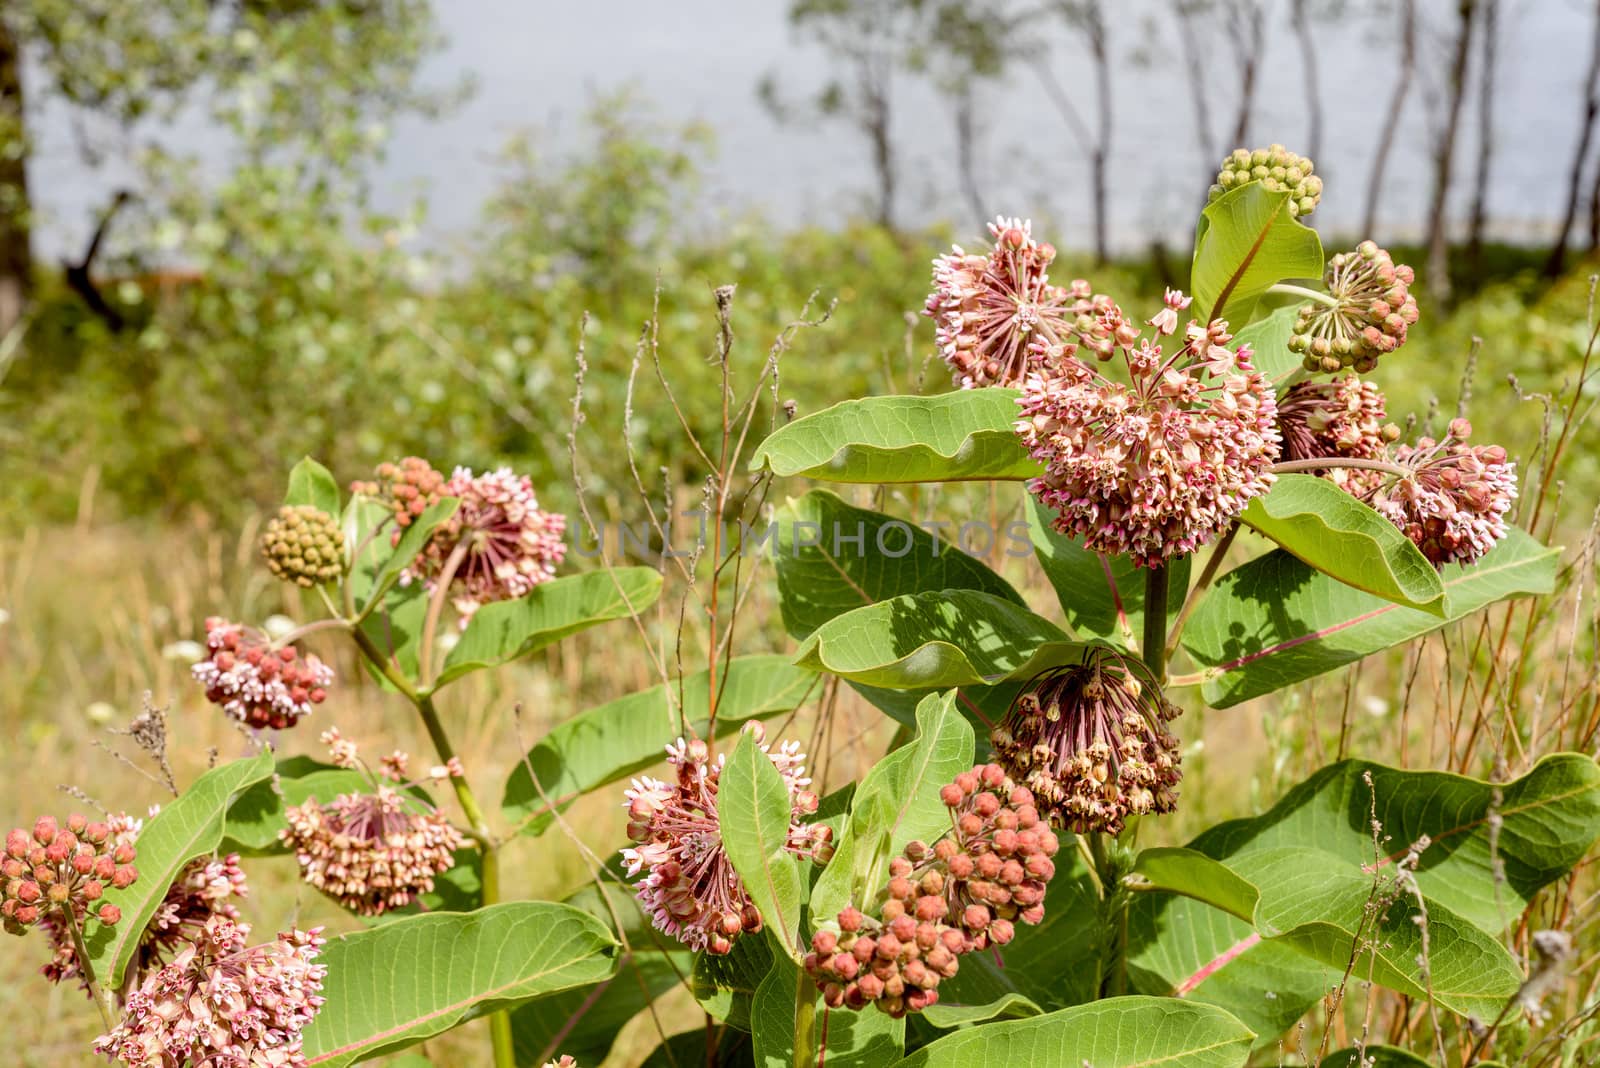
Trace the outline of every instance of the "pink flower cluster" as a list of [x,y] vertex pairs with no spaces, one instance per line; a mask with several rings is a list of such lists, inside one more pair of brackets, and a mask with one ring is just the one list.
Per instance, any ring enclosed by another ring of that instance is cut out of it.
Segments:
[[1453,419],[1443,440],[1424,437],[1414,446],[1399,446],[1390,458],[1409,473],[1388,481],[1370,493],[1370,504],[1403,531],[1437,567],[1450,563],[1469,564],[1484,556],[1507,531],[1506,515],[1517,495],[1515,464],[1508,461],[1504,448],[1495,445],[1473,446],[1466,444],[1473,430],[1468,419]]
[[280,729],[293,726],[326,698],[334,672],[314,655],[301,656],[293,646],[273,647],[265,634],[218,617],[206,619],[206,644],[211,656],[193,665],[192,674],[206,689],[207,699],[222,708],[229,716],[250,727]]
[[1030,790],[1016,785],[997,764],[977,765],[941,790],[941,799],[950,811],[953,829],[930,847],[914,840],[891,862],[889,879],[876,917],[849,906],[815,933],[804,966],[830,1007],[861,1009],[871,1004],[895,1018],[937,1003],[940,983],[957,975],[960,955],[1012,942],[1016,923],[1037,924],[1044,918],[1046,885],[1053,876],[1058,840],[1042,821]]
[[450,596],[464,626],[476,609],[487,603],[523,597],[540,584],[553,578],[565,554],[565,516],[541,510],[530,479],[504,468],[477,475],[461,466],[447,480],[420,458],[409,457],[397,464],[380,465],[376,482],[355,483],[352,490],[374,496],[388,504],[397,519],[392,539],[397,544],[405,528],[430,505],[443,498],[456,498],[461,502],[455,515],[435,531],[416,560],[401,577],[403,582],[422,581],[431,592],[442,582],[450,585]]
[[[1386,401],[1381,391],[1371,383],[1352,374],[1328,381],[1305,381],[1292,386],[1277,404],[1278,423],[1283,443],[1283,459],[1290,460],[1329,458],[1381,459],[1399,434],[1398,427],[1386,421]],[[1344,467],[1329,467],[1316,472],[1357,495],[1372,484],[1375,472]]]
[[283,932],[275,942],[247,947],[249,927],[219,914],[209,917],[192,942],[163,967],[146,978],[127,1000],[122,1021],[95,1041],[95,1051],[133,1068],[191,1065],[221,1068],[295,1068],[306,1063],[302,1050],[302,1033],[324,1003],[319,991],[327,968],[313,962],[322,943],[321,930]]
[[[1016,431],[1045,472],[1028,486],[1041,503],[1057,512],[1053,525],[1064,534],[1081,537],[1087,550],[1115,555],[1129,554],[1138,566],[1153,567],[1205,545],[1240,514],[1251,499],[1268,492],[1280,444],[1272,385],[1253,368],[1249,347],[1232,348],[1226,322],[1189,323],[1182,343],[1169,357],[1109,300],[1099,300],[1092,321],[1079,334],[1080,343],[1105,361],[1121,353],[1130,384],[1115,381],[1076,356],[1077,345],[1063,347],[1036,365],[1025,381]],[[1159,337],[1173,335],[1189,299],[1169,290],[1163,309],[1149,321]]]
[[[313,798],[285,810],[287,825],[279,836],[294,851],[305,881],[357,914],[372,916],[409,905],[418,895],[433,890],[435,876],[451,869],[464,837],[442,812],[424,806],[398,789],[375,781],[375,794],[348,793],[325,805]],[[332,728],[321,736],[339,767],[362,768],[355,745]],[[408,758],[399,752],[383,758],[386,778],[400,784]],[[435,782],[450,775],[443,767],[444,775],[433,776]]]
[[102,924],[113,925],[121,919],[120,909],[111,903],[96,905],[108,887],[123,889],[138,879],[133,844],[118,840],[109,824],[72,814],[64,827],[49,815],[38,818],[31,830],[17,828],[8,832],[0,865],[0,921],[8,933],[19,935],[48,916],[70,910],[75,924],[92,913]]
[[[625,794],[629,814],[628,835],[635,845],[621,851],[629,877],[646,874],[636,885],[637,898],[657,928],[693,949],[725,955],[741,933],[761,930],[762,920],[724,849],[717,803],[718,784],[725,757],[712,761],[704,741],[680,739],[667,748],[667,760],[677,771],[674,785],[649,777],[636,778]],[[797,741],[782,742],[775,751],[765,744],[760,723],[747,725],[787,784],[791,800],[791,821],[786,848],[794,855],[824,862],[832,855],[831,829],[824,825],[807,825],[802,820],[817,810],[818,798],[810,791]]]
[[1033,240],[1030,221],[1000,217],[988,225],[996,245],[984,254],[968,254],[959,246],[933,261],[933,288],[924,313],[935,320],[939,349],[962,388],[1020,384],[1033,364],[1068,341],[1074,321],[1089,310],[1087,282],[1075,281],[1070,289],[1049,284],[1047,269],[1055,255],[1054,247]]

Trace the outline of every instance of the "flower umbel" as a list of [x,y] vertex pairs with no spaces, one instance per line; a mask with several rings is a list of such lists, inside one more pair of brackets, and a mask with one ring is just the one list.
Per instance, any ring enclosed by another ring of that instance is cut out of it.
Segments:
[[[1105,361],[1121,351],[1131,385],[1115,381],[1065,351],[1040,363],[1025,379],[1016,429],[1031,454],[1045,466],[1045,473],[1028,484],[1036,499],[1057,513],[1053,526],[1062,533],[1083,538],[1086,549],[1116,555],[1129,554],[1138,566],[1154,567],[1208,543],[1274,481],[1271,467],[1280,450],[1274,398],[1269,382],[1253,368],[1248,346],[1231,349],[1227,324],[1219,319],[1205,328],[1191,321],[1182,345],[1168,358],[1159,345],[1144,339],[1113,302],[1104,303],[1083,343]],[[1176,330],[1176,310],[1187,304],[1181,294],[1169,293],[1164,310],[1151,320],[1160,336]]]
[[122,1021],[95,1041],[95,1051],[133,1068],[188,1065],[291,1068],[305,1064],[301,1034],[324,1003],[319,993],[326,967],[312,963],[323,941],[320,928],[282,933],[276,941],[247,948],[248,926],[216,914],[207,920],[192,943],[168,964],[151,975],[128,997]]
[[1049,284],[1047,270],[1056,253],[1053,247],[1032,238],[1030,221],[1001,216],[988,225],[996,245],[985,254],[968,254],[959,246],[933,261],[933,289],[924,312],[936,322],[939,349],[963,388],[1020,384],[1033,361],[1070,340],[1068,327],[1077,316],[1087,311],[1088,283],[1075,281],[1070,289]]
[[97,904],[107,888],[123,889],[139,878],[133,863],[137,852],[131,842],[120,840],[107,822],[92,821],[74,813],[63,826],[50,816],[41,816],[30,830],[16,827],[7,834],[0,866],[0,922],[9,934],[20,935],[49,915],[61,919],[65,910],[70,910],[74,924],[91,914],[102,923],[112,925],[121,920],[120,910],[113,904]]
[[[648,777],[637,778],[625,793],[629,815],[628,836],[636,845],[621,851],[629,877],[647,873],[636,885],[638,899],[657,928],[693,949],[727,954],[740,933],[761,929],[761,918],[723,847],[716,795],[725,759],[710,760],[705,742],[680,740],[667,748],[667,760],[676,770],[675,785]],[[790,853],[822,862],[832,855],[831,829],[823,825],[805,825],[802,818],[816,811],[818,800],[809,790],[798,742],[782,742],[775,751],[765,744],[761,747],[785,780],[791,799],[791,819],[786,848]],[[757,722],[745,728],[764,743],[764,731]]]
[[308,588],[331,582],[343,574],[345,541],[337,519],[311,505],[283,506],[266,527],[262,537],[262,553],[269,570],[280,579]]
[[1414,446],[1398,446],[1390,458],[1411,473],[1377,487],[1368,498],[1375,509],[1395,523],[1437,567],[1450,563],[1469,564],[1484,556],[1507,531],[1505,517],[1517,495],[1516,470],[1503,448],[1496,445],[1472,446],[1466,443],[1473,430],[1468,419],[1452,419],[1443,441],[1424,437]]
[[206,619],[206,645],[211,657],[192,666],[192,675],[206,687],[206,698],[223,709],[229,716],[251,727],[280,729],[292,726],[326,698],[326,690],[333,680],[333,671],[312,654],[302,657],[292,645],[274,647],[263,633],[217,617]]
[[1016,698],[1001,725],[990,734],[998,761],[1010,776],[1031,789],[1041,812],[1052,825],[1081,833],[1096,831],[1119,834],[1129,814],[1166,813],[1175,810],[1180,772],[1177,740],[1164,726],[1181,712],[1164,698],[1156,682],[1140,661],[1102,648],[1090,648],[1081,663],[1050,669],[1032,681]]
[[1291,218],[1308,216],[1319,203],[1322,190],[1322,179],[1313,173],[1314,167],[1311,160],[1293,153],[1280,144],[1274,144],[1265,149],[1235,149],[1223,162],[1209,196],[1212,201],[1230,190],[1252,182],[1259,182],[1269,191],[1287,191],[1291,193],[1287,205]]
[[[374,794],[348,793],[323,806],[314,798],[285,810],[287,825],[279,837],[294,850],[305,881],[356,913],[369,916],[409,905],[417,895],[433,890],[435,876],[449,870],[465,836],[442,814],[402,791],[409,784],[399,783],[398,788],[374,781]],[[354,744],[332,729],[322,736],[342,768],[362,768]],[[396,767],[395,757],[384,757],[385,767]]]
[[[1327,458],[1383,459],[1388,447],[1399,435],[1399,428],[1386,420],[1385,397],[1376,386],[1352,373],[1329,381],[1305,381],[1292,386],[1277,403],[1278,425],[1282,439],[1282,459],[1303,460]],[[1333,466],[1314,472],[1359,497],[1382,480],[1381,472]]]
[[1325,276],[1328,294],[1336,303],[1309,302],[1300,308],[1288,347],[1304,356],[1305,369],[1315,372],[1334,372],[1346,367],[1364,373],[1374,369],[1380,356],[1392,352],[1406,341],[1408,328],[1418,320],[1418,308],[1409,288],[1416,279],[1410,266],[1394,264],[1390,254],[1370,240],[1362,242],[1353,252],[1339,253],[1329,259]]

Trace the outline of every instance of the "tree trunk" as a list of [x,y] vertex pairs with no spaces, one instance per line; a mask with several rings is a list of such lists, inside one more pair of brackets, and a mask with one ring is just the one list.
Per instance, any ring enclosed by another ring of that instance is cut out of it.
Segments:
[[1583,116],[1577,145],[1569,171],[1568,194],[1562,222],[1558,231],[1556,241],[1544,266],[1544,274],[1548,277],[1558,276],[1563,269],[1569,235],[1577,214],[1584,164],[1588,154],[1596,116],[1600,111],[1600,4],[1597,4],[1593,46],[1587,75]]
[[887,72],[877,76],[870,71],[867,76],[865,131],[871,144],[873,163],[878,185],[878,205],[875,218],[879,225],[888,230],[893,230],[895,223],[895,202],[897,179],[890,126],[891,107]]
[[1427,289],[1437,304],[1447,305],[1451,296],[1451,283],[1449,275],[1448,220],[1447,200],[1452,181],[1453,158],[1464,94],[1476,0],[1457,0],[1458,28],[1452,51],[1447,87],[1448,94],[1445,119],[1434,144],[1434,177],[1427,235]]
[[965,80],[953,94],[958,176],[962,193],[970,211],[981,229],[991,218],[977,179],[977,132],[975,90],[970,80]]
[[1210,110],[1205,77],[1207,63],[1203,48],[1199,46],[1198,32],[1193,18],[1189,0],[1172,0],[1174,12],[1181,26],[1181,35],[1188,47],[1179,47],[1185,58],[1185,70],[1189,85],[1189,95],[1195,114],[1194,128],[1200,150],[1204,157],[1205,177],[1204,188],[1213,183],[1220,159],[1212,137]]
[[21,50],[4,18],[0,15],[0,338],[8,333],[22,317],[32,287],[31,206],[26,169],[27,154]]
[[1487,221],[1489,178],[1494,145],[1494,119],[1495,79],[1498,48],[1498,0],[1484,0],[1481,22],[1482,45],[1478,111],[1479,131],[1473,201],[1468,240],[1468,260],[1475,272],[1481,264],[1483,237]]
[[1094,238],[1097,264],[1105,264],[1109,259],[1109,200],[1107,184],[1107,168],[1113,128],[1113,110],[1111,92],[1111,74],[1106,24],[1099,0],[1090,0],[1084,7],[1084,24],[1096,70],[1098,125],[1096,142],[1091,153],[1091,179],[1094,215]]
[[1398,129],[1400,117],[1414,77],[1416,53],[1416,13],[1415,0],[1402,0],[1400,11],[1400,51],[1397,77],[1387,110],[1383,127],[1375,152],[1369,177],[1361,236],[1368,239],[1375,233],[1378,202],[1381,196],[1383,177]]
[[1236,64],[1240,77],[1240,91],[1233,135],[1233,147],[1248,147],[1249,125],[1257,81],[1258,68],[1264,45],[1265,14],[1257,0],[1235,0],[1228,7],[1229,35],[1234,44]]
[[1292,19],[1298,42],[1305,86],[1308,121],[1307,142],[1303,153],[1319,165],[1322,161],[1321,146],[1324,126],[1323,105],[1317,59],[1318,55],[1311,29],[1307,0],[1294,0]]

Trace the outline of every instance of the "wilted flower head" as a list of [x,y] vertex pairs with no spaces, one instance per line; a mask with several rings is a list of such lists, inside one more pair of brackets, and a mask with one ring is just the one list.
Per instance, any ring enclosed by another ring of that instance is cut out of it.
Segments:
[[[1164,357],[1161,346],[1145,339],[1114,303],[1104,302],[1081,340],[1104,361],[1122,353],[1131,385],[1112,380],[1067,352],[1052,356],[1029,373],[1023,389],[1017,433],[1046,471],[1028,484],[1038,501],[1057,512],[1055,529],[1081,538],[1089,551],[1129,555],[1138,566],[1155,566],[1206,544],[1241,513],[1251,498],[1265,494],[1274,480],[1271,470],[1280,446],[1271,384],[1253,368],[1248,346],[1230,349],[1226,322],[1215,320],[1207,328],[1191,322],[1174,354]],[[1150,320],[1160,337],[1176,329],[1176,311],[1188,302],[1179,294],[1169,292],[1165,310]]]
[[1409,288],[1416,279],[1410,266],[1394,264],[1390,254],[1370,240],[1362,242],[1355,251],[1337,254],[1329,259],[1324,280],[1333,304],[1316,301],[1301,306],[1289,344],[1291,351],[1303,354],[1307,371],[1333,372],[1347,367],[1363,373],[1373,370],[1380,356],[1393,351],[1406,341],[1408,328],[1418,320],[1418,308]]
[[[442,813],[388,785],[379,783],[374,794],[349,793],[324,806],[314,798],[285,810],[287,825],[279,835],[294,851],[305,881],[360,915],[375,915],[410,904],[417,895],[433,890],[435,876],[450,869],[464,838]],[[355,745],[331,730],[323,736],[341,767],[360,768]]]
[[1506,515],[1517,495],[1516,470],[1502,446],[1471,446],[1466,443],[1473,429],[1467,419],[1453,419],[1442,442],[1424,437],[1414,446],[1398,446],[1390,458],[1411,473],[1385,482],[1368,497],[1373,507],[1400,528],[1437,567],[1450,563],[1470,564],[1485,555],[1507,531]]
[[343,573],[345,542],[343,532],[336,518],[311,505],[283,506],[267,524],[262,536],[261,549],[269,570],[280,579],[308,588],[334,581]]
[[216,914],[208,919],[193,941],[168,964],[152,974],[128,997],[122,1021],[95,1041],[96,1052],[134,1068],[193,1066],[266,1066],[293,1068],[306,1064],[302,1051],[302,1032],[324,1003],[319,991],[327,968],[312,963],[324,941],[319,929],[285,932],[274,942],[247,948],[248,926]]
[[391,537],[396,544],[406,526],[429,505],[446,497],[461,501],[456,513],[433,533],[419,555],[402,576],[402,582],[423,581],[430,592],[446,581],[463,626],[482,604],[523,597],[538,585],[552,578],[565,553],[565,516],[541,510],[530,479],[504,468],[478,475],[460,466],[447,481],[419,458],[411,457],[399,463],[380,466],[378,483],[356,483],[352,489],[384,499],[395,513],[397,526]]
[[31,829],[15,828],[7,834],[0,866],[0,920],[8,933],[19,935],[49,915],[71,909],[75,922],[90,915],[109,926],[120,921],[120,910],[113,904],[97,904],[108,887],[126,888],[139,877],[133,862],[137,853],[130,842],[119,840],[108,823],[73,814],[62,826],[51,816],[40,816]]
[[924,313],[935,320],[940,351],[963,388],[1020,384],[1033,361],[1070,341],[1069,324],[1088,309],[1088,284],[1077,280],[1069,289],[1049,284],[1047,270],[1055,255],[1055,248],[1032,238],[1030,221],[1001,216],[988,225],[996,245],[984,254],[966,254],[960,246],[933,261],[933,288]]
[[326,698],[326,690],[333,680],[333,671],[312,653],[302,657],[291,644],[275,648],[263,633],[217,617],[206,619],[206,645],[211,655],[193,666],[192,675],[206,687],[206,697],[233,718],[251,727],[281,729],[295,724]]
[[1143,663],[1102,648],[1091,648],[1079,664],[1050,669],[1031,682],[1016,698],[1001,725],[990,734],[998,761],[1011,777],[1030,788],[1043,815],[1055,826],[1081,833],[1092,831],[1120,833],[1128,814],[1169,813],[1176,807],[1176,786],[1180,780],[1178,742],[1164,726],[1181,711],[1165,698]]
[[1293,153],[1280,144],[1274,144],[1265,149],[1236,149],[1223,161],[1215,183],[1210,189],[1209,199],[1214,200],[1231,190],[1252,182],[1259,182],[1269,191],[1287,191],[1292,194],[1287,202],[1290,217],[1305,217],[1319,204],[1323,181],[1313,173],[1314,167],[1311,160]]
[[[711,762],[705,742],[680,740],[667,748],[667,760],[677,771],[674,785],[649,777],[636,778],[625,794],[629,815],[628,836],[636,845],[621,851],[629,877],[647,873],[636,885],[637,897],[657,927],[691,948],[717,954],[727,953],[738,934],[761,929],[762,920],[724,849],[717,804],[718,783],[724,764],[723,755]],[[762,748],[784,779],[791,798],[791,821],[786,848],[790,853],[822,862],[832,855],[831,830],[824,825],[806,825],[802,819],[816,811],[818,800],[810,790],[797,741],[781,742],[775,751],[763,743]],[[764,730],[754,721],[745,728],[764,742]]]
[[[1381,459],[1399,434],[1399,428],[1386,420],[1386,404],[1382,392],[1368,381],[1351,374],[1328,381],[1305,381],[1292,386],[1277,403],[1278,424],[1282,440],[1283,460],[1309,460],[1325,458]],[[1359,497],[1382,480],[1379,472],[1341,467],[1319,469],[1315,473],[1332,481]]]

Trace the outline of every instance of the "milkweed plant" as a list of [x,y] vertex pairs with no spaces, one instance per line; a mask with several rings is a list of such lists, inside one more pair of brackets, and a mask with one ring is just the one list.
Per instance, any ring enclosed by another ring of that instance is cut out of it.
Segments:
[[[624,1020],[684,986],[704,1010],[705,1027],[666,1038],[648,1064],[1008,1066],[1482,1063],[1527,1048],[1572,947],[1568,933],[1530,923],[1534,898],[1578,867],[1600,831],[1600,773],[1587,755],[1558,753],[1494,781],[1348,759],[1327,764],[1260,815],[1217,823],[1181,848],[1139,844],[1184,805],[1185,715],[1272,695],[1510,599],[1551,593],[1560,554],[1514,524],[1519,465],[1462,415],[1430,434],[1390,422],[1382,387],[1420,323],[1413,271],[1371,240],[1328,257],[1309,223],[1323,191],[1311,161],[1276,146],[1227,156],[1199,219],[1187,287],[1130,296],[1050,274],[1057,253],[1025,219],[997,217],[983,245],[937,256],[925,310],[952,383],[945,393],[857,397],[796,419],[777,389],[783,351],[826,313],[796,320],[755,363],[736,357],[732,286],[717,290],[712,360],[722,367],[721,436],[700,441],[659,362],[653,323],[635,353],[621,441],[645,398],[680,423],[699,478],[693,548],[676,552],[682,489],[629,465],[651,553],[634,565],[606,543],[584,467],[586,358],[579,340],[571,445],[573,519],[543,509],[528,477],[403,458],[346,482],[307,459],[260,539],[264,567],[321,609],[315,620],[274,637],[246,620],[208,619],[192,684],[252,740],[251,756],[218,763],[150,815],[48,813],[5,836],[0,902],[5,929],[104,1024],[92,1053],[131,1067],[365,1064],[486,1016],[483,1065],[598,1065]],[[601,624],[640,649],[660,683],[557,724],[496,787],[459,758],[436,700],[443,689]],[[878,488],[871,503],[905,502],[910,484],[980,482],[1015,502],[1018,538],[1055,603],[1039,611],[987,560],[910,521],[800,480]],[[523,901],[501,871],[505,852],[546,850],[574,800],[598,792],[626,811],[626,842],[583,853],[593,879],[565,901]],[[334,642],[427,731],[433,753],[368,756],[340,732]],[[254,930],[244,917],[253,859],[276,854],[353,919],[338,929]],[[895,723],[894,739],[856,781],[824,792],[807,763],[849,688]],[[745,652],[771,636],[738,622],[751,592],[774,584],[788,651]],[[1411,1050],[1383,1045],[1371,992],[1390,997]],[[1308,1041],[1302,1020],[1319,1009],[1343,1022]]]

